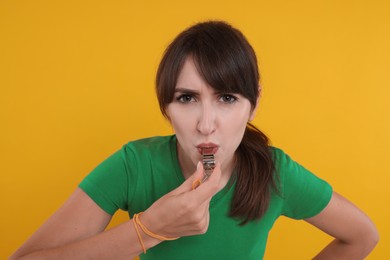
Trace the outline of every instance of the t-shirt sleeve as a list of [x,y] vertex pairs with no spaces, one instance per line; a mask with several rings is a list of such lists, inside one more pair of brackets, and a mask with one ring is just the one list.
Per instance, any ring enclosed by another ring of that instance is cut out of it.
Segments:
[[330,200],[332,195],[332,187],[325,181],[316,176],[308,170],[293,160],[280,149],[274,148],[275,162],[275,167],[279,175],[280,190],[283,201],[283,205],[282,214],[288,217],[296,219],[304,219],[312,217],[318,214],[326,207]]
[[113,154],[101,163],[87,175],[79,185],[80,188],[97,204],[105,211],[112,216],[118,209],[127,210],[128,204],[128,184],[129,186],[128,167],[126,157],[126,150],[125,147]]

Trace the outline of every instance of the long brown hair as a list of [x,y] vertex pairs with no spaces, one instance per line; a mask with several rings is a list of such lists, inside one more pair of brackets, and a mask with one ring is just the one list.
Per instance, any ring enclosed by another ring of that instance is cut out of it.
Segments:
[[[260,76],[258,69],[257,60],[254,50],[241,32],[225,22],[219,21],[209,21],[207,22],[199,23],[187,29],[178,35],[168,47],[165,52],[158,68],[156,79],[156,90],[160,108],[164,116],[167,117],[166,108],[173,100],[177,79],[186,58],[191,56],[200,74],[208,84],[218,92],[227,93],[239,93],[249,100],[253,110],[260,94],[259,85]],[[269,207],[270,195],[271,188],[275,188],[274,166],[266,135],[253,125],[248,123],[242,140],[236,152],[236,162],[235,171],[236,185],[230,211],[231,216],[241,219],[242,223],[261,218]]]

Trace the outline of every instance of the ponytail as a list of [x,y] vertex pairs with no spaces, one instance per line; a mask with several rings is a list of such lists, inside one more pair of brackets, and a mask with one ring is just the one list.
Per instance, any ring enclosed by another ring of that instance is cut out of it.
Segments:
[[243,139],[236,152],[236,166],[235,171],[236,185],[231,207],[230,212],[230,216],[242,219],[241,226],[252,220],[259,219],[264,215],[268,208],[270,203],[270,193],[272,188],[277,190],[275,181],[274,170],[274,164],[269,146],[269,138],[255,126],[248,122]]

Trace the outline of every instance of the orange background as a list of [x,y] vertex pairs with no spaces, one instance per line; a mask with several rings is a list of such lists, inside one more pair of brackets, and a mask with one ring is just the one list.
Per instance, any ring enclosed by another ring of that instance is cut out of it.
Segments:
[[[269,135],[274,145],[282,148],[295,159],[332,184],[334,189],[353,201],[371,217],[379,229],[381,240],[369,259],[390,259],[389,218],[389,171],[387,165],[390,142],[389,104],[390,92],[390,2],[382,0],[347,1],[242,1],[202,0],[194,2],[170,1],[20,1],[1,0],[0,5],[0,202],[2,206],[0,217],[0,259],[5,259],[33,233],[66,199],[82,179],[100,162],[130,140],[148,136],[171,134],[171,128],[160,114],[154,92],[154,75],[163,51],[176,34],[195,22],[207,19],[224,19],[242,30],[254,47],[258,55],[264,93],[255,123]],[[280,218],[271,232],[265,259],[307,259],[313,256],[330,240],[328,236],[303,222]],[[127,220],[126,212],[115,215],[112,225]]]

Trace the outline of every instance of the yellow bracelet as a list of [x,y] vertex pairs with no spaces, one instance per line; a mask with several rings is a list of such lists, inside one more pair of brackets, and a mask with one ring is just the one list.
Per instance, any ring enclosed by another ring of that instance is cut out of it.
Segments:
[[134,214],[133,219],[134,220],[136,224],[138,224],[145,233],[150,236],[154,238],[158,239],[162,241],[169,241],[178,239],[180,237],[175,237],[171,238],[162,236],[154,233],[147,229],[141,222],[139,218],[139,216],[141,216],[143,212],[141,212],[137,214]]
[[146,254],[146,251],[142,238],[138,229],[138,227],[133,217],[132,221],[134,225],[138,238],[143,250],[144,254]]

